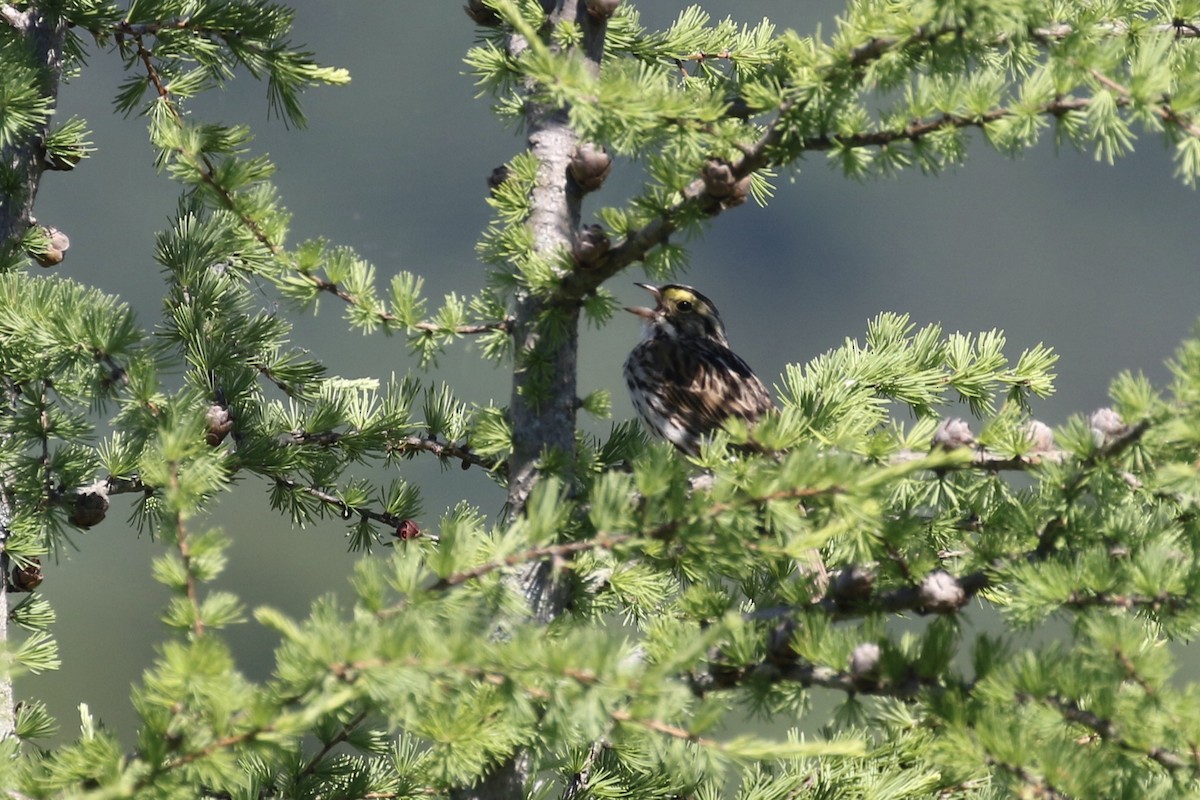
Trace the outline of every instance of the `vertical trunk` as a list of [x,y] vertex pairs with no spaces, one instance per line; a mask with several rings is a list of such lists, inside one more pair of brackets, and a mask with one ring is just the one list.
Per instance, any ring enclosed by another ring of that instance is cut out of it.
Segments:
[[[0,644],[7,643],[9,604],[7,579],[10,560],[5,549],[10,529],[11,517],[11,509],[6,496],[4,484],[0,481]],[[0,674],[0,739],[8,738],[15,733],[15,713],[13,689],[10,674]]]
[[[49,126],[48,120],[30,135],[0,150],[0,168],[12,172],[8,185],[16,188],[0,197],[0,250],[11,252],[18,248],[30,223],[38,184],[44,168],[44,139]],[[39,71],[39,87],[43,95],[53,101],[56,97],[62,73],[66,26],[62,20],[53,16],[38,2],[22,10],[3,2],[0,6],[0,23],[11,27],[26,44],[28,63]]]
[[[564,323],[552,339],[538,330],[538,321],[549,309],[547,299],[523,291],[516,296],[513,331],[516,359],[509,414],[514,436],[514,449],[509,464],[508,502],[511,514],[520,513],[537,479],[539,461],[547,451],[557,451],[567,464],[573,462],[577,401],[576,380],[577,373],[579,304],[554,309]],[[529,223],[538,253],[550,259],[572,250],[581,217],[582,193],[568,176],[568,165],[579,140],[569,126],[566,108],[550,108],[530,103],[526,114],[529,147],[540,163],[533,195]],[[518,753],[496,768],[478,786],[456,790],[454,800],[518,800],[525,797],[532,767],[528,754]],[[532,564],[519,576],[520,585],[536,621],[549,622],[562,611],[565,598],[553,581],[552,564]],[[575,20],[584,32],[584,44],[579,53],[598,74],[604,43],[605,22],[587,14],[584,0],[556,0],[550,13],[551,24],[563,19]],[[529,355],[535,352],[541,376],[549,375],[549,392],[541,399],[530,397]]]
[[[517,295],[513,329],[516,359],[509,414],[514,433],[514,450],[509,466],[508,501],[513,514],[521,510],[536,479],[537,462],[548,448],[567,454],[573,452],[577,398],[576,384],[579,306],[556,310],[569,318],[554,342],[537,331],[538,318],[548,310],[545,299],[523,291]],[[571,249],[580,219],[581,195],[568,178],[568,165],[578,140],[568,125],[566,111],[536,108],[529,112],[529,148],[539,160],[538,180],[533,191],[533,208],[529,221],[538,253],[550,258]],[[539,400],[529,395],[531,376],[526,365],[534,351],[545,373],[550,375],[549,395]]]
[[[49,125],[48,118],[29,135],[0,149],[0,169],[9,173],[7,184],[11,189],[0,197],[0,254],[11,254],[18,250],[32,219],[32,211],[40,178],[44,169],[44,144]],[[62,20],[45,9],[43,3],[36,2],[22,9],[0,2],[0,25],[8,25],[25,42],[27,63],[38,71],[39,88],[45,98],[56,99],[63,68],[66,26]],[[0,649],[8,645],[9,600],[7,584],[9,561],[6,548],[15,509],[11,505],[5,477],[0,474]],[[15,734],[15,716],[11,675],[0,673],[0,740]]]

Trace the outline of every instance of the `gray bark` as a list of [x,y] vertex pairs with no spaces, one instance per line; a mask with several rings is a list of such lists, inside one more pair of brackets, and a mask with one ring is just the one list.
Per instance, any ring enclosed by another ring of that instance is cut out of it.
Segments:
[[[17,191],[0,196],[0,247],[9,250],[18,246],[30,224],[39,181],[44,168],[44,143],[49,124],[48,120],[32,135],[0,150],[0,164],[15,172]],[[21,11],[3,2],[0,6],[0,23],[13,28],[26,43],[31,63],[39,68],[40,89],[45,97],[56,99],[63,67],[66,26],[62,20],[50,16],[37,2]]]
[[[538,476],[537,466],[544,452],[551,450],[561,453],[569,464],[573,459],[577,404],[576,384],[580,306],[578,299],[565,302],[520,291],[515,298],[513,331],[516,359],[509,416],[513,431],[513,453],[509,463],[508,503],[511,514],[520,514]],[[526,113],[529,149],[540,162],[529,221],[537,252],[549,258],[572,250],[581,219],[582,193],[568,175],[568,166],[579,139],[568,123],[568,109],[550,108],[530,103]],[[526,796],[532,765],[527,753],[520,752],[496,767],[479,785],[454,791],[454,800],[517,800]],[[546,624],[562,612],[566,596],[555,580],[552,563],[533,563],[518,578],[534,619]],[[588,15],[583,0],[557,0],[550,11],[550,22],[573,18],[584,31],[584,44],[578,53],[597,73],[604,46],[605,22]],[[530,376],[523,367],[524,355],[535,350],[551,374],[549,397],[539,402],[529,396]],[[562,332],[552,343],[538,332],[537,321],[552,301],[560,304],[556,311],[567,318]],[[522,42],[513,42],[513,49],[521,49]]]
[[[6,548],[10,530],[11,516],[11,509],[6,496],[3,482],[0,482],[0,643],[8,643],[9,601],[7,585],[8,568],[10,563]],[[0,679],[0,739],[7,738],[15,734],[15,712],[13,688],[10,674],[1,674]]]
[[[32,213],[38,185],[44,168],[44,144],[49,125],[48,120],[27,138],[0,149],[0,163],[15,174],[17,190],[0,196],[0,251],[12,251],[19,246],[32,220]],[[55,100],[62,75],[66,29],[66,22],[49,14],[37,2],[22,10],[3,2],[0,6],[0,24],[8,25],[25,41],[30,62],[38,68],[40,89],[44,96]],[[10,504],[4,479],[0,475],[0,647],[8,642],[9,602],[7,583],[9,561],[6,545],[14,510]],[[9,675],[0,675],[0,739],[15,734],[15,716],[12,681]]]

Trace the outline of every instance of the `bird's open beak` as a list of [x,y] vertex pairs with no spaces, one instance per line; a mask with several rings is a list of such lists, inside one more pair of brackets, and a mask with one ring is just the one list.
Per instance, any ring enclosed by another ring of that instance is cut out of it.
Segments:
[[[644,307],[625,307],[625,310],[629,312],[645,319],[653,319],[656,315],[656,309]],[[661,298],[661,293],[659,289],[652,285],[644,283],[635,283],[635,285],[651,293],[654,297],[657,305]]]

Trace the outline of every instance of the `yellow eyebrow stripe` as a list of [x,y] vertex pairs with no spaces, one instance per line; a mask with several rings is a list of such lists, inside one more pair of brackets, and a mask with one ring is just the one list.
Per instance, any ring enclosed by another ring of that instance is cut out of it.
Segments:
[[695,301],[695,296],[692,292],[679,288],[670,288],[663,293],[664,299],[674,302],[678,302],[682,300]]

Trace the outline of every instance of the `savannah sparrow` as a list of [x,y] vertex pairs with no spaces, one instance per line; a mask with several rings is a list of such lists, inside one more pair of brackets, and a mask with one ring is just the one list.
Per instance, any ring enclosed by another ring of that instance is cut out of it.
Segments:
[[631,352],[624,365],[624,375],[635,409],[648,428],[686,453],[697,454],[701,439],[721,427],[727,418],[736,417],[753,422],[774,407],[768,391],[749,366],[728,345],[724,325],[713,302],[692,287],[672,283],[659,287],[638,283],[655,297],[656,308],[627,308],[643,320],[642,340]]

